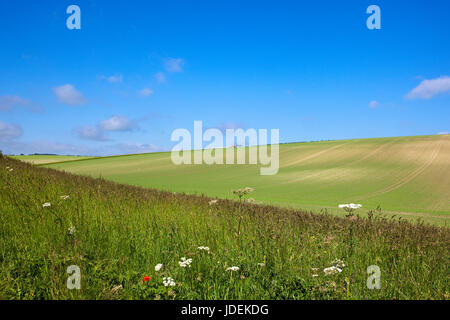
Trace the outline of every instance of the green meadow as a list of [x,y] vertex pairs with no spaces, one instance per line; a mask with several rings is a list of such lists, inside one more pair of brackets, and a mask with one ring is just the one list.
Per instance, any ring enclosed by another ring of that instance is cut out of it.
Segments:
[[[268,191],[245,189],[235,192],[233,201],[132,186],[33,165],[0,155],[0,299],[168,299],[450,299],[448,266],[450,232],[447,227],[430,225],[422,222],[411,223],[400,217],[389,216],[378,210],[370,211],[367,218],[360,217],[357,212],[347,212],[345,217],[257,204],[247,200],[255,194],[260,199]],[[134,162],[131,173],[125,157],[94,160],[118,172],[118,160],[129,174],[123,176],[124,180],[136,178],[141,167],[147,178],[137,181],[146,182],[152,175],[148,164],[171,171],[165,154],[131,156]],[[229,194],[216,184],[231,179],[229,187],[236,187],[239,172],[254,171],[253,167],[232,169],[234,176],[215,181],[204,174],[200,180],[205,184],[210,180],[211,192]],[[178,189],[198,181],[181,181],[188,176],[194,178],[194,173],[182,171],[186,176],[178,178]],[[91,160],[79,160],[68,164],[81,168]],[[70,278],[77,267],[78,280]],[[313,143],[310,148],[322,147],[321,143]],[[177,181],[175,171],[169,181]],[[198,172],[199,168],[192,165],[191,170]]]
[[79,156],[71,156],[49,155],[19,155],[17,156],[11,156],[12,158],[23,161],[38,165],[41,164],[46,164],[56,162],[67,161],[76,160],[87,159],[91,157]]
[[450,135],[445,135],[344,140],[285,144],[280,144],[280,168],[278,174],[270,176],[259,175],[259,165],[174,165],[171,161],[170,152],[107,157],[72,161],[62,158],[60,162],[46,164],[47,167],[78,174],[99,177],[116,182],[174,192],[183,192],[191,194],[202,194],[213,197],[233,199],[231,190],[248,185],[256,190],[251,196],[259,203],[321,212],[325,210],[329,213],[343,216],[345,212],[337,207],[340,203],[361,203],[364,207],[358,211],[362,215],[366,215],[367,211],[379,207],[387,214],[400,216],[412,220],[423,219],[427,222],[443,225],[447,224],[450,212]]

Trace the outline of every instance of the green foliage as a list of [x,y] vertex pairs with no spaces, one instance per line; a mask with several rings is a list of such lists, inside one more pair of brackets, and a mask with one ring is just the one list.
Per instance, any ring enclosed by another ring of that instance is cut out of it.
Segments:
[[[449,299],[448,257],[450,234],[448,228],[387,218],[379,210],[371,212],[370,220],[354,215],[347,218],[254,204],[243,201],[220,200],[210,205],[211,198],[166,192],[130,186],[29,165],[9,158],[0,158],[0,297],[6,299],[392,299]],[[366,288],[367,267],[375,264],[381,268],[381,290],[370,290]],[[71,264],[81,268],[81,290],[69,290],[66,286],[68,275],[66,271]],[[337,259],[342,260],[340,273],[325,275],[323,269],[336,264]],[[177,285],[166,288],[163,284],[163,277],[172,277]],[[191,266],[179,267],[181,257],[192,258]],[[239,230],[239,247],[236,246],[236,230]],[[164,264],[160,271],[155,271],[155,264]],[[231,266],[239,267],[239,271],[226,271]],[[199,250],[198,246],[207,246],[210,250]],[[152,277],[146,282],[142,282],[145,276]],[[47,202],[52,205],[43,207]]]

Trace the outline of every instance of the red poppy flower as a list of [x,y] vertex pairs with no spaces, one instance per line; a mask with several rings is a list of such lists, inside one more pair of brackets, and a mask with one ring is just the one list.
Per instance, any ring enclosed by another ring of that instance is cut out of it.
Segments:
[[143,281],[143,282],[147,282],[152,278],[148,276],[144,276]]

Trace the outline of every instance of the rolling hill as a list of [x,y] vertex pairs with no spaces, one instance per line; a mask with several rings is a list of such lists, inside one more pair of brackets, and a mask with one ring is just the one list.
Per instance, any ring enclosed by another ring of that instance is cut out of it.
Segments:
[[107,157],[52,163],[45,166],[73,173],[103,178],[118,182],[176,192],[183,192],[225,198],[233,198],[231,190],[246,186],[256,189],[252,197],[259,203],[293,207],[317,211],[324,209],[331,213],[338,214],[344,213],[336,207],[342,203],[361,203],[363,207],[362,213],[379,205],[384,212],[398,214],[408,218],[421,218],[434,223],[445,224],[450,215],[450,135],[421,136],[361,139],[284,144],[280,144],[280,168],[278,174],[270,176],[259,175],[259,165],[174,165],[171,161],[170,152]]

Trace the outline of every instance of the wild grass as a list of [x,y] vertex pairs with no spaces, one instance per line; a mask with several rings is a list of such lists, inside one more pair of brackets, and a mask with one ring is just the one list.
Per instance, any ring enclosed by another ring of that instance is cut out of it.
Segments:
[[[401,219],[388,219],[380,212],[371,212],[369,219],[351,215],[347,218],[254,204],[246,201],[216,200],[207,197],[179,194],[135,187],[30,165],[10,158],[0,157],[0,298],[5,299],[449,299],[449,247],[450,233],[448,228],[408,222]],[[366,285],[367,277],[366,268],[376,264],[381,270],[381,289],[369,290]],[[69,290],[66,286],[68,275],[65,270],[71,265],[78,265],[81,271],[81,289]],[[341,259],[345,265],[340,273],[326,275],[323,270],[333,265],[335,259]],[[176,286],[164,287],[163,277],[173,277]],[[183,267],[179,264],[183,257],[193,260],[189,266]],[[157,264],[164,264],[159,271],[154,270]],[[199,250],[198,246],[207,246],[209,250]],[[228,267],[239,267],[238,271],[231,271]]]

